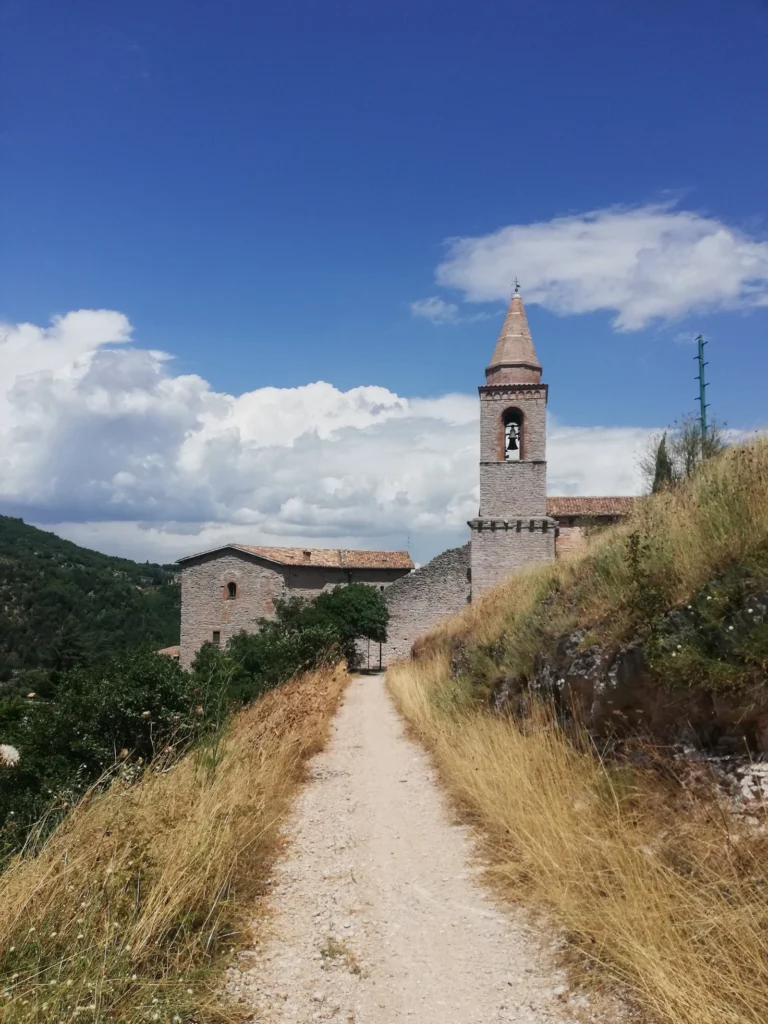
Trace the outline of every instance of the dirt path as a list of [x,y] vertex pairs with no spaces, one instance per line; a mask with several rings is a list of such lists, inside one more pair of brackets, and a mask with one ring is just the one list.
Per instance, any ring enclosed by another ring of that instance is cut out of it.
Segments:
[[287,831],[290,840],[285,858],[276,867],[270,900],[272,912],[268,933],[259,949],[240,954],[240,968],[229,971],[228,984],[253,1020],[269,1024],[334,1020],[359,1024],[495,1024],[499,1022],[569,1022],[576,1019],[578,999],[569,998],[564,978],[554,969],[550,953],[521,921],[497,908],[478,880],[469,830],[454,824],[424,752],[404,736],[402,724],[384,688],[383,675],[353,680],[337,716],[328,748],[311,762],[312,782],[304,788]]

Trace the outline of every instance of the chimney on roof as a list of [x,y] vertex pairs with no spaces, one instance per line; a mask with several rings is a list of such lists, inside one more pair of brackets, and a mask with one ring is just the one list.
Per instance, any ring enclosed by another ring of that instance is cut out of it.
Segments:
[[490,363],[486,369],[486,384],[523,383],[539,383],[542,370],[536,354],[521,295],[519,284],[516,279],[515,288]]
[[307,549],[303,551],[303,557],[305,562],[310,562],[311,560],[311,550]]

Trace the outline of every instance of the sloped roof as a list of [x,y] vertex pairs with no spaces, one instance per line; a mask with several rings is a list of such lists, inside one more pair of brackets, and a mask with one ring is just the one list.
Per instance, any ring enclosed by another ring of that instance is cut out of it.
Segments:
[[281,565],[291,565],[314,566],[324,568],[369,569],[413,569],[414,565],[407,551],[339,549],[255,546],[236,544],[229,544],[178,559],[181,563],[200,556],[230,549],[241,551],[257,556]]
[[157,650],[156,653],[170,657],[174,658],[178,658],[180,655],[180,645],[175,645],[163,649]]
[[505,370],[504,379],[512,382],[517,376],[522,382],[533,378],[538,380],[541,373],[541,367],[536,354],[522,299],[516,291],[511,300],[492,357],[486,371],[487,376],[493,371]]
[[638,499],[630,496],[592,497],[576,496],[572,497],[547,497],[547,514],[555,518],[560,517],[586,515],[615,515],[620,516],[629,515]]

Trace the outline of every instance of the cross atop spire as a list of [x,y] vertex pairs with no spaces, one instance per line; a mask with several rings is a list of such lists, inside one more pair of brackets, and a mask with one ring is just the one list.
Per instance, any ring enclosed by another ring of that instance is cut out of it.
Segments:
[[539,383],[542,370],[536,354],[521,295],[519,282],[516,276],[514,290],[489,366],[486,370],[486,384],[509,383]]

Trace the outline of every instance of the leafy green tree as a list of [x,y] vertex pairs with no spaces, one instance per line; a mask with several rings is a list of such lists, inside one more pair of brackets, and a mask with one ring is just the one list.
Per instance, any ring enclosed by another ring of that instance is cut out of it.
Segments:
[[336,627],[340,636],[346,640],[363,638],[382,643],[386,641],[389,618],[389,609],[383,594],[378,588],[360,583],[356,583],[321,593],[312,604],[311,608],[315,615]]

